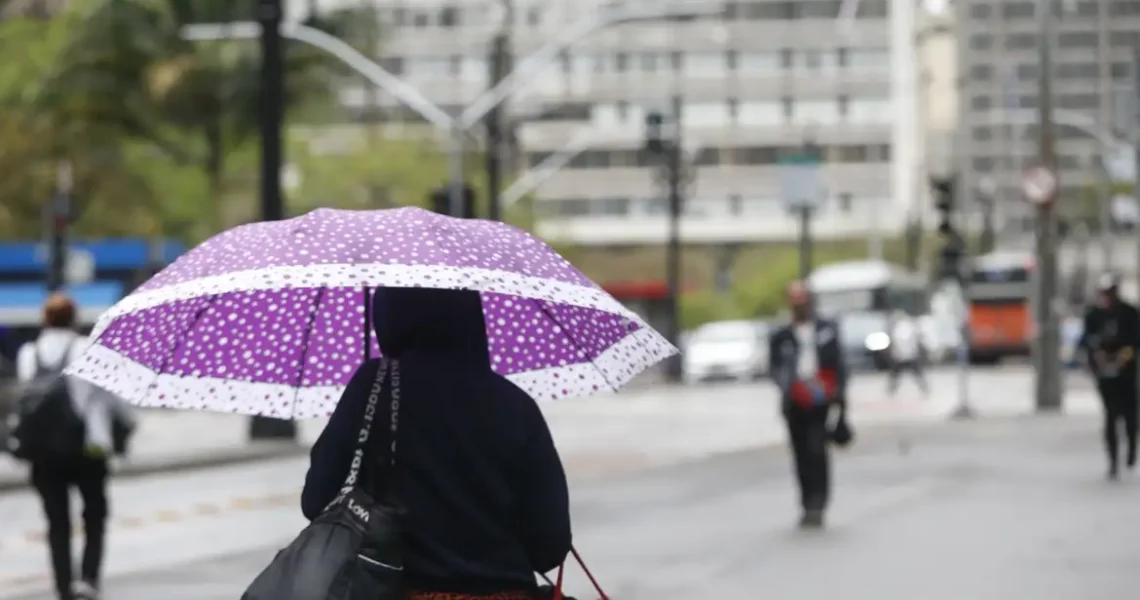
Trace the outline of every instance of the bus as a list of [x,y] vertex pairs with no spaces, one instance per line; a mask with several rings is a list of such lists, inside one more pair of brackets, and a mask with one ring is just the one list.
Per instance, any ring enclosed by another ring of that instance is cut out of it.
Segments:
[[820,315],[834,318],[850,312],[872,312],[885,314],[899,309],[914,317],[929,313],[928,289],[926,277],[885,261],[870,260],[840,262],[819,267],[812,272],[807,281],[808,288],[812,295],[814,309]]
[[1034,292],[1035,260],[1031,254],[1020,252],[989,253],[974,258],[965,292],[968,310],[969,350],[970,362],[976,364],[992,364],[1005,357],[1026,356],[1030,354],[1034,336]]

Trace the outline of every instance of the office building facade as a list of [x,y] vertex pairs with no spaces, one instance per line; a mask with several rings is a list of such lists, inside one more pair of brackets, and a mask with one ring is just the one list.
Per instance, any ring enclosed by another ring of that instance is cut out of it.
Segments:
[[[960,109],[962,126],[962,180],[969,186],[964,195],[972,201],[992,188],[1007,228],[1024,229],[1030,226],[1033,212],[1020,195],[1018,184],[1023,166],[1038,157],[1039,61],[1037,0],[970,0],[957,3],[963,85]],[[1090,188],[1105,180],[1100,160],[1104,138],[1124,138],[1134,104],[1131,90],[1134,83],[1132,46],[1140,30],[1140,0],[1067,0],[1053,2],[1052,73],[1057,161],[1061,185],[1058,201],[1062,212],[1074,218],[1089,210]]]
[[[718,14],[689,20],[629,23],[605,29],[575,43],[510,102],[525,167],[536,165],[579,136],[589,136],[589,146],[537,190],[534,205],[541,235],[587,245],[659,243],[665,237],[667,209],[663,179],[642,149],[646,112],[669,109],[672,98],[680,97],[682,129],[690,161],[683,234],[694,243],[722,243],[795,238],[796,220],[783,209],[779,161],[809,143],[820,146],[823,160],[819,173],[827,195],[813,228],[822,237],[860,237],[877,227],[886,236],[900,231],[915,200],[919,174],[915,167],[918,138],[913,2],[898,0],[863,0],[848,27],[837,25],[840,0],[709,0],[721,9]],[[388,31],[382,51],[384,65],[442,107],[457,111],[487,89],[489,41],[502,23],[498,2],[467,0],[375,0]],[[510,32],[518,62],[600,5],[581,1],[516,1]],[[381,93],[381,109],[368,108],[362,89],[347,89],[344,102],[381,119],[401,119],[409,114]]]

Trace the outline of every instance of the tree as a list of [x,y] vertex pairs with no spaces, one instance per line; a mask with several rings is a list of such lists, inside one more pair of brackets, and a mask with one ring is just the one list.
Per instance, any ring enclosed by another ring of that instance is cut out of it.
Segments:
[[91,229],[113,233],[151,233],[156,227],[153,192],[127,163],[118,137],[111,130],[77,119],[66,110],[45,111],[35,102],[40,90],[39,83],[49,77],[72,32],[75,21],[65,17],[49,20],[13,17],[0,22],[0,55],[14,58],[0,63],[0,155],[0,237],[34,238],[41,234],[44,205],[55,194],[56,167],[63,161],[71,162],[75,172],[77,206],[93,209],[84,211],[77,225],[81,231]]
[[[180,37],[184,26],[197,23],[220,23],[253,19],[258,4],[256,0],[107,0],[92,6],[64,51],[61,62],[40,98],[40,106],[73,114],[87,123],[110,128],[150,147],[178,165],[194,166],[206,175],[210,205],[207,215],[211,231],[221,230],[227,224],[222,201],[227,172],[227,156],[249,144],[258,134],[260,59],[257,44],[245,42],[187,42]],[[329,60],[313,49],[292,44],[286,51],[288,109],[329,100],[336,72]],[[323,19],[313,19],[309,23],[336,34],[335,27],[349,21],[342,13]]]
[[[289,208],[292,213],[302,213],[317,207],[373,209],[412,205],[425,206],[431,191],[446,182],[449,173],[447,159],[436,139],[424,137],[367,136],[362,126],[349,132],[341,128],[294,130],[290,147],[291,165],[295,168],[301,184],[291,197]],[[470,184],[480,190],[482,182],[476,177]],[[329,148],[329,139],[337,140],[336,148]]]

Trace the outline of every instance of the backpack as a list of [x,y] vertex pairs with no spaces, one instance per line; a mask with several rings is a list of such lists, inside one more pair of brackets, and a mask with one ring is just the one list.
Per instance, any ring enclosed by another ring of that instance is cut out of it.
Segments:
[[75,341],[68,344],[60,364],[54,368],[45,366],[41,360],[38,346],[33,346],[36,364],[36,373],[32,380],[24,384],[18,392],[11,430],[7,440],[8,450],[17,458],[31,462],[72,459],[82,456],[86,439],[86,423],[74,406],[63,370],[67,365]]

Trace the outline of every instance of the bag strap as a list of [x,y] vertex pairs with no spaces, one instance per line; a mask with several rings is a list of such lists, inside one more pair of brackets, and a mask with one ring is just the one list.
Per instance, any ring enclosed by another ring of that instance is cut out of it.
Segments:
[[[367,464],[366,452],[373,425],[389,369],[396,370],[399,366],[393,361],[381,360],[378,368],[376,377],[371,387],[365,408],[360,431],[357,437],[353,458],[345,481],[340,494],[345,495],[360,484],[360,480],[362,468]],[[398,416],[394,413],[392,420],[394,424],[397,420]],[[393,407],[398,409],[398,400],[394,400]],[[393,398],[399,398],[394,393]],[[394,453],[391,461],[394,461]]]
[[[573,557],[590,581],[598,595],[600,600],[610,600],[610,598],[603,590],[584,562],[576,549],[572,545],[571,552]],[[559,566],[554,587],[554,596],[553,600],[564,600],[563,587],[565,563]]]
[[69,340],[65,348],[59,365],[55,368],[46,368],[42,359],[40,346],[38,340],[32,343],[32,347],[35,369],[35,376],[39,377],[50,374],[62,373],[66,368],[70,362],[71,353],[78,339],[77,337]]

